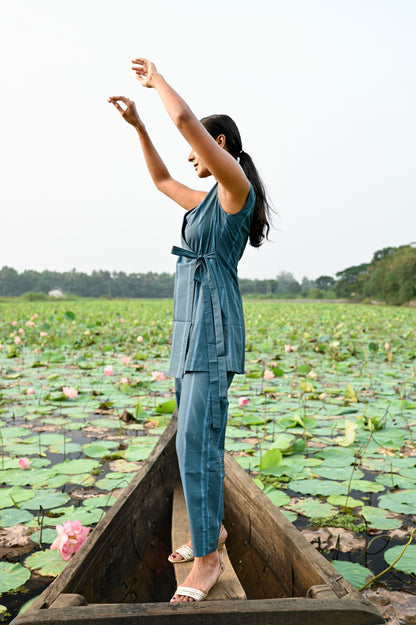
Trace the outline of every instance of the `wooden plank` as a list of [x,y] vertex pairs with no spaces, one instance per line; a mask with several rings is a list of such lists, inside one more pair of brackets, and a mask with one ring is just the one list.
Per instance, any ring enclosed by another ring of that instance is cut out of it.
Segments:
[[61,608],[73,606],[78,606],[87,605],[85,598],[81,595],[77,594],[62,593],[64,594],[59,595],[57,599],[53,603],[50,608]]
[[[309,588],[316,585],[329,585],[338,598],[347,597],[358,600],[362,598],[354,587],[337,572],[330,564],[287,519],[261,491],[249,476],[227,452],[225,458],[225,468],[224,493],[226,508],[226,515],[238,519],[239,542],[247,542],[247,548],[256,551],[284,586],[284,596],[305,596]],[[229,539],[232,546],[232,532],[229,531]],[[251,598],[243,578],[247,594]]]
[[367,602],[350,600],[313,600],[302,598],[246,601],[207,601],[198,603],[184,604],[155,603],[151,604],[121,604],[80,606],[76,608],[38,610],[20,615],[13,621],[13,625],[88,625],[381,625],[385,622],[375,607]]
[[[224,570],[218,581],[214,587],[209,593],[208,600],[245,600],[246,596],[245,592],[235,572],[228,555],[225,545],[223,545],[220,552],[224,562]],[[190,535],[186,504],[182,488],[179,484],[174,491],[172,514],[172,548],[182,545],[189,541]],[[183,584],[193,565],[193,561],[182,563],[174,564],[175,575],[178,586]]]

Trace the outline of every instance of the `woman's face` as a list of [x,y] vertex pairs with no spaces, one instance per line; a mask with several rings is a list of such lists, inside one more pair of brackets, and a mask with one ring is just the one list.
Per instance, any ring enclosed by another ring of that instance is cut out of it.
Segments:
[[[206,166],[202,158],[192,149],[188,157],[188,162],[192,163],[199,178],[205,178],[212,175]],[[216,142],[223,148],[225,149],[226,142],[225,135],[221,134],[216,138]]]
[[196,173],[199,178],[205,178],[211,175],[211,172],[209,171],[201,157],[192,149],[188,157],[188,162],[191,162],[193,165]]

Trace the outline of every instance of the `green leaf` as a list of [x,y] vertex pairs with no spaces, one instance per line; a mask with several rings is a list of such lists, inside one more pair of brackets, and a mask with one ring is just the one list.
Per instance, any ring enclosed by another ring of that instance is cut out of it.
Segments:
[[328,503],[323,502],[317,499],[306,498],[294,504],[290,504],[290,509],[296,511],[297,513],[310,518],[325,518],[333,516],[337,514],[339,511]]
[[9,527],[15,525],[19,523],[27,523],[33,519],[33,515],[29,511],[21,509],[15,508],[10,508],[0,511],[0,527]]
[[26,558],[24,562],[25,566],[31,570],[35,570],[40,576],[51,577],[57,577],[65,567],[67,563],[62,557],[59,551],[47,549],[48,550],[36,552]]
[[345,484],[334,481],[315,479],[307,479],[305,480],[293,480],[288,483],[288,488],[296,492],[304,494],[319,495],[325,496],[330,495],[343,495],[347,494],[348,490]]
[[126,451],[125,455],[125,459],[130,462],[134,462],[141,461],[147,459],[154,447],[154,444],[143,443],[141,444],[134,444],[129,446]]
[[18,563],[0,562],[0,594],[8,592],[24,585],[31,575],[29,570]]
[[[394,566],[394,568],[408,574],[416,574],[416,545],[409,545],[400,559]],[[390,565],[397,559],[402,551],[404,546],[399,545],[388,549],[384,552],[384,557],[387,563]]]
[[172,414],[176,408],[176,401],[173,399],[159,404],[158,405],[155,409],[155,411],[161,413]]
[[[0,489],[0,509],[3,508],[15,507],[15,504],[19,505],[23,502],[31,499],[34,497],[34,493],[29,490],[22,488],[19,486],[14,486],[13,488]],[[21,468],[19,472],[22,472]]]
[[343,507],[353,508],[363,506],[363,502],[361,500],[355,499],[352,497],[348,497],[345,495],[332,495],[327,498],[327,502],[332,505]]
[[290,503],[290,498],[287,494],[280,490],[273,489],[273,490],[268,491],[270,490],[264,492],[270,500],[277,506],[279,507],[284,506]]
[[361,513],[364,517],[371,528],[382,530],[387,530],[396,529],[402,526],[402,522],[400,519],[388,518],[389,514],[390,514],[388,510],[383,510],[383,509],[370,506],[364,506],[361,511]]
[[344,396],[346,400],[347,401],[356,403],[357,401],[358,403],[358,398],[356,393],[354,389],[351,384],[347,384],[344,392]]
[[370,492],[374,493],[383,491],[384,487],[377,483],[362,479],[361,480],[357,479],[350,480],[346,480],[342,483],[347,487],[349,486],[351,490],[357,490],[363,492]]
[[61,474],[74,475],[82,473],[89,473],[95,469],[99,466],[99,462],[93,460],[87,459],[79,459],[75,460],[71,460],[56,464],[54,467],[55,472]]
[[406,514],[407,515],[411,515],[416,514],[416,490],[406,490],[402,491],[389,492],[379,497],[378,505],[393,512]]
[[331,562],[332,566],[346,579],[357,589],[361,588],[368,580],[373,574],[369,569],[359,564],[346,561],[336,560]]
[[23,503],[20,507],[27,510],[39,510],[41,505],[45,510],[49,510],[63,505],[70,500],[70,496],[67,494],[54,491],[42,490],[38,491],[32,491],[34,498]]
[[100,441],[83,445],[83,449],[86,456],[93,458],[103,458],[111,455],[111,449],[118,447],[117,443],[113,441]]
[[75,313],[71,311],[67,310],[64,314],[67,319],[71,321],[75,320]]
[[263,456],[260,463],[260,468],[261,472],[267,475],[272,475],[274,470],[279,466],[282,460],[282,455],[279,450],[274,448],[267,451]]

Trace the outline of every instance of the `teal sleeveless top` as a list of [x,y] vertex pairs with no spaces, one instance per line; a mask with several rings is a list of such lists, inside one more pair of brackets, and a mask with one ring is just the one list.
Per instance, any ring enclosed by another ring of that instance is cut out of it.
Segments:
[[218,202],[218,182],[198,206],[186,213],[183,220],[181,235],[181,247],[172,247],[172,253],[178,256],[175,279],[174,306],[174,321],[169,376],[182,377],[186,371],[210,371],[210,384],[219,387],[221,397],[226,397],[227,387],[227,371],[244,374],[245,332],[243,310],[237,275],[237,265],[247,244],[255,201],[255,194],[251,184],[247,202],[238,214],[227,214]]

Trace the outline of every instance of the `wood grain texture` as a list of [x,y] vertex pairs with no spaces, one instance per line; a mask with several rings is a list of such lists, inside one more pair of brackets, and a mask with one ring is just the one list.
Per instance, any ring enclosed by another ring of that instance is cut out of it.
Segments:
[[[276,578],[280,580],[274,596],[283,590],[285,596],[305,596],[309,588],[316,585],[328,585],[338,598],[348,597],[352,599],[360,600],[361,596],[350,583],[343,578],[330,564],[305,538],[256,485],[250,477],[230,455],[226,453],[225,466],[224,494],[227,517],[238,519],[239,542],[247,545],[247,552],[257,553],[263,561],[265,569],[271,569]],[[244,580],[237,571],[250,599],[250,595]]]
[[25,613],[15,619],[13,625],[85,625],[380,625],[385,622],[373,605],[360,601],[340,601],[298,598],[252,601],[215,601],[186,604],[155,603],[149,604],[122,604],[81,606],[76,608],[38,610],[35,614]]
[[[220,551],[224,564],[224,571],[216,584],[210,592],[207,600],[245,600],[246,596],[245,592],[234,570],[224,544]],[[172,545],[179,546],[189,541],[190,535],[186,505],[183,491],[181,486],[177,486],[174,492],[172,515]],[[175,575],[178,586],[183,584],[193,565],[193,561],[174,564]]]

